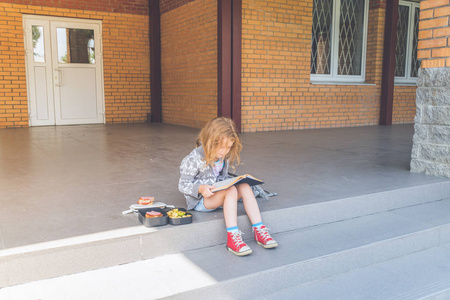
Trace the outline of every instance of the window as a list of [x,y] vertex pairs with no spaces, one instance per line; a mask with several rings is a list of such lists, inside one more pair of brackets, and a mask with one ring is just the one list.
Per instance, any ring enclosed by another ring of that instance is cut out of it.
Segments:
[[45,63],[44,40],[44,28],[41,26],[37,26],[33,25],[32,28],[33,53],[34,62],[43,62]]
[[365,66],[368,10],[368,0],[313,0],[313,22],[311,46],[312,46],[311,59],[311,81],[346,82],[364,82],[365,78]]
[[419,12],[419,3],[400,1],[399,4],[399,15],[397,25],[397,40],[395,56],[395,83],[414,83],[417,81],[418,71],[420,64],[417,58],[418,34]]
[[94,30],[88,29],[61,28],[57,28],[58,57],[59,63],[74,63],[95,64]]

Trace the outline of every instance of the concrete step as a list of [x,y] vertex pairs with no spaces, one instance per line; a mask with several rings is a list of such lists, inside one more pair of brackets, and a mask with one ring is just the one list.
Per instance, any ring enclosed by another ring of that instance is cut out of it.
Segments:
[[[306,283],[322,280],[334,276],[429,249],[439,247],[450,242],[450,199],[414,206],[328,224],[286,232],[274,235],[281,246],[274,250],[266,250],[252,244],[256,251],[248,258],[240,259],[226,255],[220,246],[184,253],[187,258],[216,280],[215,284],[171,295],[171,299],[189,299],[202,298],[213,294],[215,299],[245,299],[259,297],[270,294],[274,291],[287,289]],[[216,259],[221,263],[213,263]],[[378,299],[384,299],[381,295]],[[301,297],[299,299],[310,299]]]
[[[180,253],[188,254],[195,250],[204,251],[217,247],[223,250],[224,236],[224,225],[222,217],[206,221],[201,220],[201,215],[194,215],[194,223],[182,226],[168,226],[152,228],[139,226],[51,242],[4,250],[0,250],[0,287],[12,286],[28,282],[72,274]],[[380,213],[400,208],[435,202],[447,198],[450,193],[450,182],[440,182],[431,184],[342,199],[263,212],[263,219],[269,228],[282,239],[285,233],[307,231],[331,223]],[[241,206],[238,222],[247,238],[251,236],[250,225],[247,217],[243,215]],[[297,252],[306,246],[305,251],[309,249],[307,244],[301,243],[298,249],[294,247],[290,251]],[[282,246],[275,251],[279,252],[286,246]],[[278,201],[275,197],[269,201]],[[297,237],[302,240],[304,236]]]
[[[447,295],[443,288],[450,269],[450,257],[444,258],[450,239],[450,198],[346,220],[272,234],[281,246],[275,249],[263,249],[247,236],[248,244],[254,250],[250,256],[238,257],[225,250],[225,235],[222,228],[222,244],[157,257],[133,263],[24,284],[0,290],[0,298],[11,299],[25,295],[29,298],[56,299],[153,299],[166,297],[172,299],[250,299],[259,298],[284,299],[284,296],[296,299],[330,299],[330,297],[319,298],[295,297],[297,289],[303,289],[306,296],[320,290],[319,284],[330,282],[330,294],[333,290],[333,283],[347,275],[377,267],[384,263],[403,261],[404,270],[400,262],[395,272],[389,269],[385,271],[414,279],[413,275],[404,274],[416,267],[420,269],[421,264],[407,265],[415,260],[407,258],[415,255],[440,253],[435,262],[443,261],[440,271],[445,275],[442,282],[431,276],[429,281],[423,281],[422,291],[430,291],[429,295],[436,294]],[[372,299],[384,299],[383,286],[372,286]],[[433,271],[431,267],[423,271],[425,276]],[[393,290],[400,279],[391,283]],[[340,299],[353,299],[344,294]],[[343,282],[347,285],[351,286],[352,282]],[[380,276],[380,285],[384,282]],[[435,289],[427,288],[436,285]]]
[[358,299],[381,299],[385,300],[392,299],[400,300],[423,299],[450,299],[450,244],[441,246],[422,251],[395,259],[321,280],[296,286],[279,291],[275,291],[259,298],[268,300],[283,299],[343,299],[347,300]]

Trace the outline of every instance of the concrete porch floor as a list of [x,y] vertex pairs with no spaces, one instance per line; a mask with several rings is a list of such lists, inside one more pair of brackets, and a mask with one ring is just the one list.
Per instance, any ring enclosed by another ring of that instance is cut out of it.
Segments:
[[[185,199],[178,191],[179,163],[192,150],[198,130],[189,128],[164,124],[135,124],[130,125],[83,125],[0,130],[0,250],[129,227],[142,226],[135,214],[122,215],[129,205],[135,203],[140,196],[155,196],[156,200],[185,208]],[[413,125],[397,125],[257,133],[245,133],[241,135],[244,145],[241,164],[237,170],[238,174],[249,173],[267,182],[262,187],[279,195],[268,200],[259,199],[260,211],[267,211],[414,186],[449,180],[409,172],[413,130]],[[222,210],[211,213],[194,213],[194,223],[223,217]],[[243,205],[239,205],[239,215],[244,214]]]

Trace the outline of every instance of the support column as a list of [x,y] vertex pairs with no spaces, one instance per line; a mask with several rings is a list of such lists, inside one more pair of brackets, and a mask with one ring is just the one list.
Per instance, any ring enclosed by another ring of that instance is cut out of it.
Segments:
[[[418,58],[422,60],[417,82],[416,101],[417,108],[416,112],[411,163],[411,171],[442,177],[450,178],[450,50],[450,41],[447,33],[450,28],[450,24],[448,20],[450,16],[450,6],[448,1],[429,1],[421,1],[420,8],[421,19],[419,25],[419,44]],[[432,17],[437,15],[441,17]]]
[[232,25],[232,1],[226,0],[218,0],[218,100],[218,116],[228,117],[232,118],[232,81]]
[[397,39],[397,32],[398,12],[399,0],[386,1],[386,8],[385,27],[384,38],[383,61],[382,81],[380,105],[380,125],[392,125],[393,101],[395,67],[395,54]]
[[150,26],[149,30],[150,36],[150,74],[151,96],[151,122],[162,122],[162,108],[161,85],[161,53],[160,30],[160,15],[159,0],[149,0],[149,22]]
[[242,17],[242,0],[218,0],[218,97],[217,101],[218,107],[218,116],[222,116],[232,118],[236,124],[237,129],[241,131],[241,39]]
[[418,88],[416,92],[416,100],[417,110],[415,120],[411,165],[411,172],[423,173],[440,177],[450,178],[450,67],[445,67],[441,68],[428,68],[419,70]]
[[232,88],[232,117],[236,125],[238,131],[241,132],[241,66],[242,54],[241,56],[242,48],[242,0],[233,0],[233,5],[232,9],[233,13],[232,24]]

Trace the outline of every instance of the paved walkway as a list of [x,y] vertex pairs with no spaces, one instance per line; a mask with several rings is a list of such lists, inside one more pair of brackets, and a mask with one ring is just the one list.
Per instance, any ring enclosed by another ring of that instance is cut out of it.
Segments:
[[[0,250],[123,228],[141,226],[136,216],[132,214],[124,216],[120,213],[141,196],[148,195],[155,196],[157,200],[183,207],[186,203],[177,188],[180,161],[193,147],[198,130],[189,128],[162,124],[136,124],[132,125],[83,125],[0,130],[0,239]],[[249,173],[266,181],[264,188],[269,191],[278,193],[278,197],[259,201],[262,211],[284,208],[441,181],[445,180],[409,172],[409,165],[413,132],[413,125],[396,125],[298,131],[291,131],[242,134],[244,146],[241,165],[236,173]],[[223,217],[222,210],[212,213],[194,213],[195,222]],[[241,205],[238,213],[244,214]]]

